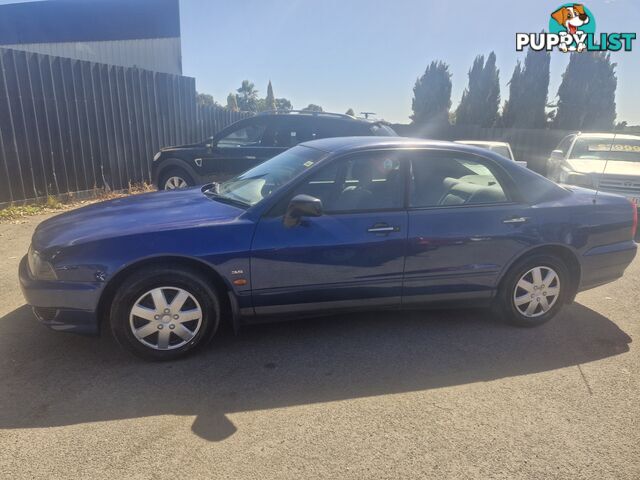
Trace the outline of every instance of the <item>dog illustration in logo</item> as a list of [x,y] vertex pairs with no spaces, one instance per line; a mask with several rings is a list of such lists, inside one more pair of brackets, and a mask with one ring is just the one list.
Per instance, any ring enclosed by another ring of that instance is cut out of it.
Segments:
[[[577,34],[581,27],[589,23],[590,18],[585,11],[584,5],[580,4],[574,4],[570,6],[563,6],[551,14],[551,16],[555,21],[566,29],[567,33],[572,35]],[[584,50],[585,46],[582,44],[577,47],[578,52]],[[560,47],[565,53],[568,49],[565,43]]]

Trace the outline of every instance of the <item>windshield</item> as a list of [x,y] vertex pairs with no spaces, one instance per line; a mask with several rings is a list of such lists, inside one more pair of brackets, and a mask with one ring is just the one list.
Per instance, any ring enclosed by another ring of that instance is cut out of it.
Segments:
[[216,191],[209,190],[208,193],[219,198],[225,199],[251,206],[256,204],[273,193],[280,187],[317,163],[326,156],[326,152],[305,146],[296,146],[230,180],[218,185]]
[[640,139],[617,139],[600,137],[602,138],[579,138],[576,142],[570,157],[574,159],[584,159],[640,162]]

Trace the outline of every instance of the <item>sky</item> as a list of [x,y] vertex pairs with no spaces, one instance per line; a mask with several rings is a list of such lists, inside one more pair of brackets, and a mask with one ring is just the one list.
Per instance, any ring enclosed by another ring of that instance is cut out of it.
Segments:
[[[272,80],[275,96],[291,99],[295,109],[313,103],[320,105],[327,111],[343,112],[350,108],[357,112],[376,112],[379,118],[401,123],[409,122],[413,84],[432,60],[441,60],[449,64],[453,77],[452,110],[456,108],[468,79],[467,74],[475,56],[495,51],[500,72],[502,102],[508,97],[508,84],[517,60],[525,56],[515,51],[515,33],[520,32],[537,32],[548,28],[550,13],[559,7],[563,0],[494,0],[481,2],[468,0],[300,0],[180,0],[183,68],[184,75],[195,77],[198,91],[211,94],[219,102],[225,104],[228,93],[236,90],[244,79],[254,82],[261,96],[265,96],[268,82]],[[634,52],[611,53],[617,65],[617,103],[618,121],[626,120],[629,124],[640,124],[640,96],[638,90],[640,75],[640,39],[634,43]],[[640,28],[640,0],[584,0],[596,19],[598,32],[638,32]],[[569,55],[555,51],[552,55],[549,100],[554,101]],[[11,3],[17,0],[0,0],[0,4]]]
[[[495,0],[482,2],[466,0],[293,0],[181,0],[183,74],[195,77],[198,91],[211,94],[219,102],[225,104],[228,93],[236,89],[244,78],[254,82],[262,97],[266,93],[267,83],[271,79],[276,97],[287,97],[297,109],[314,102],[328,111],[343,112],[352,107],[356,112],[370,111],[389,121],[407,123],[411,112],[412,87],[431,60],[442,60],[449,64],[453,77],[452,109],[456,108],[468,79],[467,74],[475,56],[495,51],[500,72],[502,101],[508,97],[508,84],[517,60],[525,55],[515,51],[515,33],[520,32],[538,32],[548,28],[550,13],[560,6],[562,0]],[[613,53],[618,79],[617,101],[618,121],[626,120],[630,124],[640,124],[640,96],[637,91],[640,75],[640,39],[634,43],[634,51]],[[637,32],[640,28],[640,0],[590,0],[584,2],[596,18],[598,32]],[[551,62],[550,101],[555,98],[569,55],[554,51]]]

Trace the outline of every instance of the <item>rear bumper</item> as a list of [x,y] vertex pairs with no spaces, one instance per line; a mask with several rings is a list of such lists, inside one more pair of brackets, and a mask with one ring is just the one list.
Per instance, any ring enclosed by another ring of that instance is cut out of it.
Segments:
[[101,291],[102,284],[60,282],[36,280],[29,275],[26,256],[21,259],[19,270],[19,278],[21,289],[26,301],[33,309],[38,320],[46,326],[55,330],[90,335],[95,335],[99,333],[99,323],[96,313],[96,309]]
[[578,291],[582,291],[608,283],[615,280],[623,275],[624,271],[635,258],[637,250],[637,245],[633,240],[594,248],[586,252],[581,259],[581,267],[582,271],[581,280]]

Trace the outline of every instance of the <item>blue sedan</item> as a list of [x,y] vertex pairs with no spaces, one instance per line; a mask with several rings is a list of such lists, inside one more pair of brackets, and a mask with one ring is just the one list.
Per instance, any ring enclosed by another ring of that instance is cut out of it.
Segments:
[[578,292],[618,279],[635,256],[636,209],[625,198],[575,187],[562,187],[489,151],[455,143],[396,138],[357,137],[319,140],[299,145],[225,183],[178,191],[152,193],[104,202],[59,215],[37,226],[28,254],[20,264],[20,282],[26,299],[41,322],[56,330],[96,335],[104,325],[127,350],[150,360],[176,359],[207,343],[224,320],[237,328],[245,324],[348,310],[371,309],[407,309],[451,303],[460,306],[488,306],[515,326],[537,326],[553,318]]

